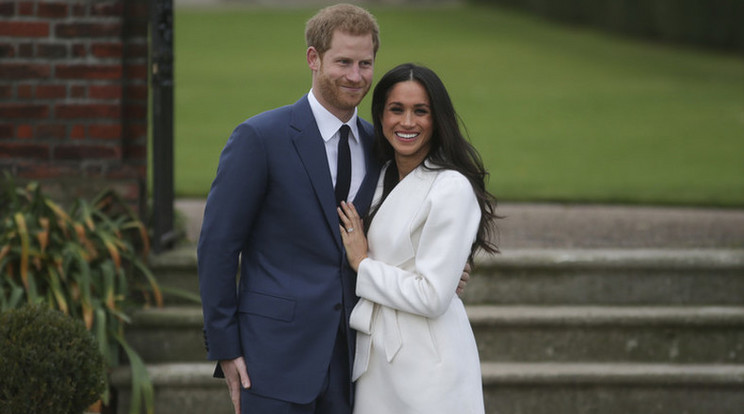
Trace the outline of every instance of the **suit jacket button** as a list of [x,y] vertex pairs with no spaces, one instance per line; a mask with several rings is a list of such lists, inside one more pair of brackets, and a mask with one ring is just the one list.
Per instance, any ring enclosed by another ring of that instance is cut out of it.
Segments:
[[341,310],[342,306],[342,304],[340,303],[338,303],[334,306],[334,310]]

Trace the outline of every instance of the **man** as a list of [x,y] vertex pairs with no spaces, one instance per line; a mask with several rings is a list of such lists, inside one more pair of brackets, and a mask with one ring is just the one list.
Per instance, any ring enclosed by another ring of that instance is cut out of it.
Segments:
[[[367,212],[377,181],[380,167],[371,155],[373,126],[357,117],[357,106],[371,87],[375,55],[379,46],[379,28],[373,16],[361,7],[343,4],[324,8],[306,23],[307,63],[312,72],[312,90],[294,104],[263,113],[246,120],[235,129],[221,154],[217,175],[208,196],[198,249],[199,278],[209,359],[220,361],[215,375],[224,373],[236,413],[301,413],[350,414],[353,400],[350,372],[353,355],[354,333],[348,326],[348,316],[356,302],[354,273],[347,264],[338,225],[337,204],[340,199],[353,201],[362,215]],[[235,287],[239,267],[240,283]]]
[[[372,85],[374,58],[379,45],[378,26],[373,16],[363,9],[349,5],[336,5],[322,10],[306,24],[307,61],[312,73],[312,91],[294,104],[255,116],[236,127],[222,153],[217,173],[208,197],[198,249],[200,287],[203,304],[209,359],[220,360],[218,371],[224,371],[237,413],[241,405],[243,413],[351,413],[352,396],[349,371],[353,333],[348,327],[348,315],[356,302],[353,271],[347,265],[339,232],[335,196],[337,149],[342,123],[350,127],[351,178],[347,198],[366,211],[374,191],[380,166],[371,158],[372,126],[356,117],[356,108]],[[240,287],[234,284],[240,256]]]

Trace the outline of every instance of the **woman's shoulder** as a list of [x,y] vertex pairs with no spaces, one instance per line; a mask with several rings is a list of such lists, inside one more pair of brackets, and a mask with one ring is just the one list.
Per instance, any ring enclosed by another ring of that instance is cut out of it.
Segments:
[[434,174],[434,183],[448,183],[452,185],[462,185],[468,188],[471,186],[467,177],[458,171],[450,168],[443,167],[427,160],[420,170],[426,174]]
[[471,184],[465,175],[456,170],[440,167],[428,162],[424,168],[420,168],[421,174],[431,175],[430,179],[431,187],[429,194],[430,198],[442,198],[457,197],[474,194]]

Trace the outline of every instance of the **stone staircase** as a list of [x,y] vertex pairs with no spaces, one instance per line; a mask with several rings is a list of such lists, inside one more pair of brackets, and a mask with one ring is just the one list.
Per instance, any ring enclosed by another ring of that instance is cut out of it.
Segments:
[[[496,258],[480,258],[464,296],[481,355],[487,414],[665,413],[736,414],[744,413],[744,250],[575,249],[567,250],[525,249],[506,251]],[[232,409],[224,382],[211,377],[215,364],[205,361],[200,306],[170,298],[168,307],[138,312],[126,336],[147,362],[156,391],[156,414],[194,413],[231,414]],[[196,259],[193,246],[181,248],[154,258],[152,265],[162,285],[196,292]],[[124,367],[114,372],[113,381],[119,391],[119,413],[127,413],[129,371]]]

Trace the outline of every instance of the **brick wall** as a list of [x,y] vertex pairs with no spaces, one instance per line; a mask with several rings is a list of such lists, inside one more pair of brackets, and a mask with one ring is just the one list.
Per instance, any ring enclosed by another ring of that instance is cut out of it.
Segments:
[[148,0],[0,0],[0,169],[10,172],[18,181],[37,180],[50,195],[68,200],[72,197],[89,197],[106,187],[114,187],[142,212],[145,203],[147,168],[148,68]]

